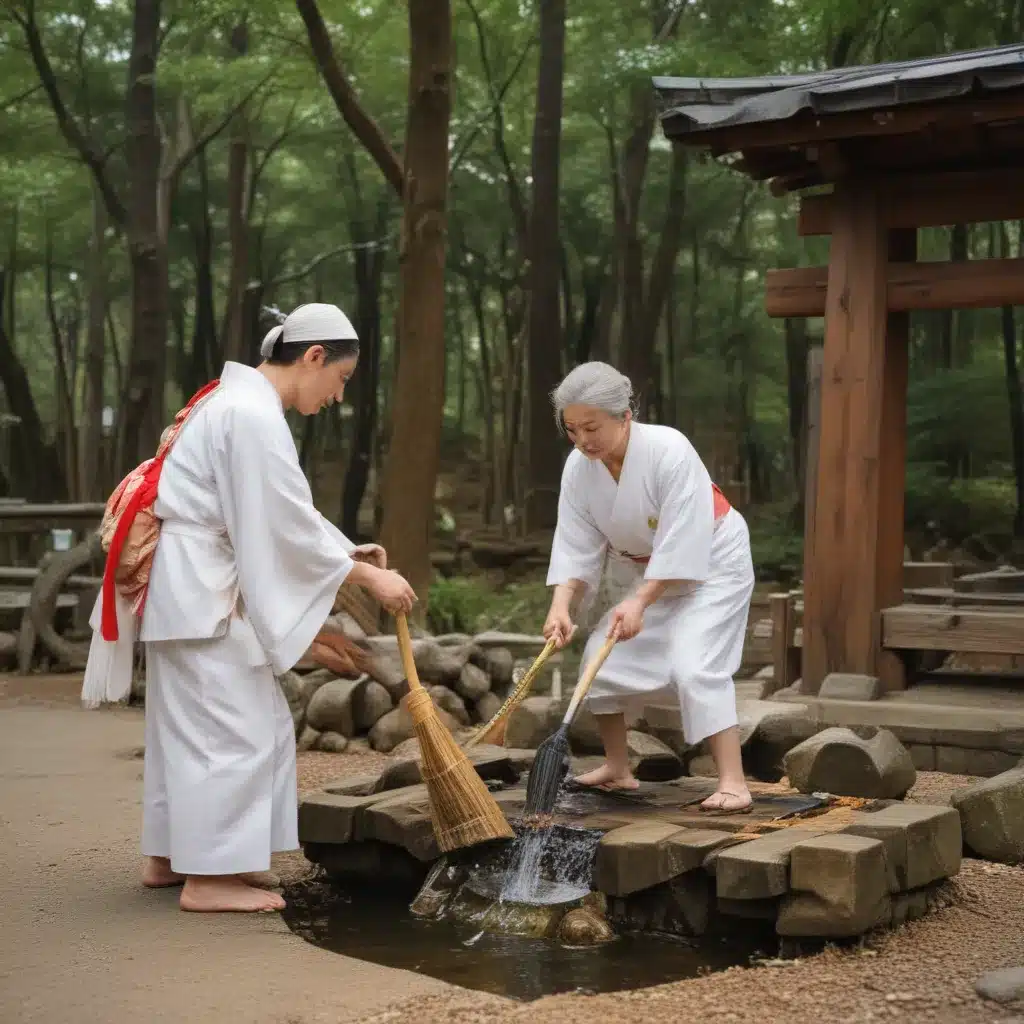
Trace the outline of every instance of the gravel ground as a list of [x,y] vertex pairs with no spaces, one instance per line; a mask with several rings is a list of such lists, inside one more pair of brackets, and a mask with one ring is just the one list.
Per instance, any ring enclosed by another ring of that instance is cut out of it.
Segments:
[[[948,885],[947,906],[894,932],[882,932],[849,949],[828,948],[820,954],[749,968],[735,968],[679,983],[600,996],[560,995],[525,1004],[458,989],[363,1019],[360,1024],[538,1024],[661,1024],[693,1021],[702,1024],[874,1024],[885,1020],[942,1024],[1024,1024],[1024,1005],[998,1007],[977,997],[972,989],[978,976],[992,969],[1024,964],[1024,870],[966,859],[958,876]],[[389,759],[379,754],[336,755],[309,753],[299,756],[299,789],[313,789],[333,779],[378,768]],[[926,803],[946,803],[952,792],[976,781],[970,777],[921,772],[909,799]],[[289,878],[309,868],[298,854],[274,867]]]

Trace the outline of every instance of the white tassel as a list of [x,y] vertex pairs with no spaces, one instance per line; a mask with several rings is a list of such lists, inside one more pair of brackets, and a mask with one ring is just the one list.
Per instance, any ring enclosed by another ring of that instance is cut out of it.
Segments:
[[84,707],[94,709],[102,704],[123,702],[130,696],[132,682],[137,619],[130,604],[115,588],[115,606],[118,628],[118,640],[113,642],[104,641],[100,631],[102,591],[98,596],[89,622],[94,631],[84,676],[81,697]]

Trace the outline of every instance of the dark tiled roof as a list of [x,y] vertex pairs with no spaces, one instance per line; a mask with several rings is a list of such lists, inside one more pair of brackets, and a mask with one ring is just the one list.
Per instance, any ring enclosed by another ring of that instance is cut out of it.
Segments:
[[661,105],[663,126],[667,136],[684,142],[688,136],[717,129],[783,121],[803,112],[815,115],[839,114],[986,94],[1024,86],[1024,45],[1015,45],[953,54],[915,61],[836,69],[819,73],[730,79],[657,77],[653,81]]

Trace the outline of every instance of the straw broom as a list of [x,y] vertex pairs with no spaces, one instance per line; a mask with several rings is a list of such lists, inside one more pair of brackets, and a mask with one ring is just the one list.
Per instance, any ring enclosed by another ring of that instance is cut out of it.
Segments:
[[400,613],[396,618],[399,649],[410,690],[403,701],[412,719],[422,755],[421,773],[429,794],[432,824],[439,848],[443,853],[497,839],[514,837],[514,832],[473,766],[440,720],[432,700],[420,681],[413,657],[407,618]]
[[486,742],[500,746],[504,745],[509,715],[526,696],[540,671],[556,649],[557,641],[553,638],[548,640],[545,646],[532,665],[489,722],[484,725],[464,744],[463,749],[468,750],[481,743]]

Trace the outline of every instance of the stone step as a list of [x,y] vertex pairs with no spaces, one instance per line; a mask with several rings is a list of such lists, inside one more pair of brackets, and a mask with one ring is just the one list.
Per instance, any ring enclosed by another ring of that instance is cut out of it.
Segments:
[[873,725],[891,730],[904,744],[958,747],[1000,751],[1017,756],[1024,756],[1024,694],[1022,694],[1020,711],[1009,708],[966,707],[961,704],[928,704],[896,699],[892,695],[877,701],[848,701],[779,693],[770,698],[770,702],[804,705],[804,713],[823,726]]

